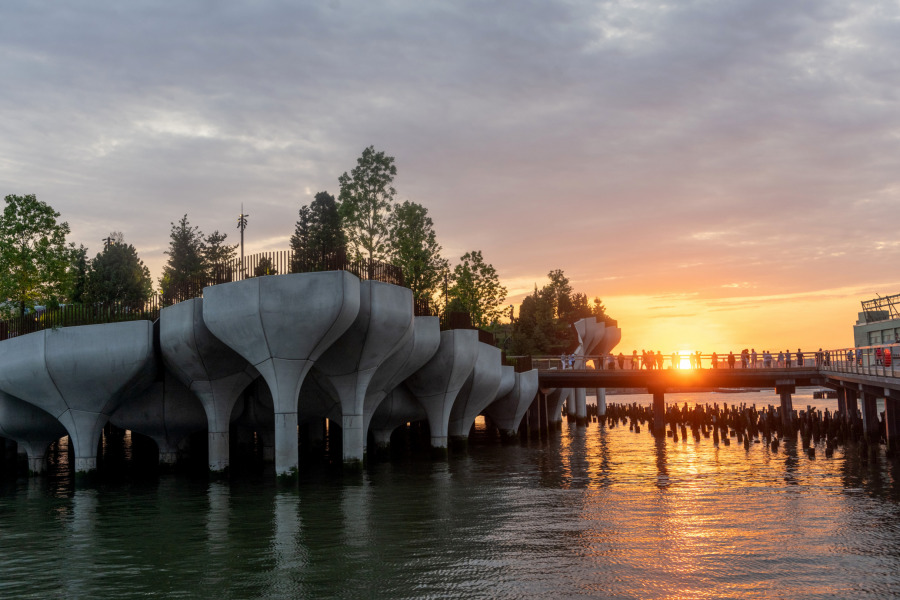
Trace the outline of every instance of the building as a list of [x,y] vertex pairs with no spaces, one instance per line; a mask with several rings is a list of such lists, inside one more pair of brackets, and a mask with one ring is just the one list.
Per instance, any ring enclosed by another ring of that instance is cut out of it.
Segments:
[[861,302],[863,311],[859,313],[857,322],[854,326],[854,346],[860,347],[900,342],[900,294],[882,297]]

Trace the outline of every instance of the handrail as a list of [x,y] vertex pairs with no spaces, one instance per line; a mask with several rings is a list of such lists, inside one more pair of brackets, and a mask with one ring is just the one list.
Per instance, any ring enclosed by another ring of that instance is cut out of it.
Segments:
[[[766,369],[791,370],[814,368],[822,372],[843,373],[887,377],[900,377],[900,343],[853,347],[802,352],[802,364],[798,363],[797,352],[792,352],[789,359],[784,353],[776,354],[756,352],[755,360],[751,352],[744,361],[739,353],[734,354],[734,364],[729,362],[729,353],[694,354],[692,359],[690,354],[675,353],[659,355],[653,354],[652,364],[649,353],[646,358],[639,354],[635,356],[622,353],[621,362],[618,354],[588,355],[530,356],[531,361],[535,368],[549,370],[555,369],[620,370],[672,370],[690,370],[723,369]],[[523,357],[507,356],[512,361]]]

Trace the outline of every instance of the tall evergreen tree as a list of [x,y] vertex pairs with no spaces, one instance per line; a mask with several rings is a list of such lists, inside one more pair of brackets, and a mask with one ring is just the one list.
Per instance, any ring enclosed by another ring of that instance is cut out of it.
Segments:
[[141,306],[152,296],[152,282],[149,270],[138,256],[134,245],[126,244],[123,242],[110,244],[91,261],[85,289],[85,301],[92,303],[117,303],[129,306]]
[[165,253],[169,257],[160,280],[163,296],[170,300],[182,297],[199,286],[205,285],[206,266],[204,237],[198,226],[191,226],[186,214],[176,223],[171,223],[170,242],[169,248]]
[[382,151],[376,152],[373,146],[368,146],[357,161],[357,165],[349,174],[345,172],[339,179],[340,189],[340,212],[350,251],[355,258],[385,259],[388,252],[388,216],[393,207],[393,200],[396,193],[392,183],[397,173],[393,157],[387,156]]
[[406,286],[412,289],[415,300],[431,302],[439,292],[440,287],[449,270],[449,262],[440,255],[441,247],[437,242],[432,220],[427,214],[427,209],[422,205],[407,201],[395,207],[390,219],[390,261],[402,269]]
[[72,275],[71,280],[71,290],[68,295],[69,302],[79,304],[84,302],[90,265],[90,261],[87,257],[87,250],[83,244],[74,250],[74,257],[71,271]]
[[203,256],[207,269],[207,274],[212,283],[219,283],[232,281],[234,264],[238,244],[226,244],[227,235],[217,230],[205,237],[204,243]]
[[291,238],[291,247],[293,254],[292,272],[324,270],[328,268],[328,258],[345,254],[347,250],[346,239],[338,206],[333,195],[323,191],[316,194],[311,203],[300,208],[294,234]]

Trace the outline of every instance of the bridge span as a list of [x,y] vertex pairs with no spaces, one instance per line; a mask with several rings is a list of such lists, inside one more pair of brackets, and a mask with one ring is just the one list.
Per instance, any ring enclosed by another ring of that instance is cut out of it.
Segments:
[[[653,427],[655,431],[665,431],[665,394],[674,390],[697,389],[773,388],[780,397],[779,411],[782,421],[786,424],[797,417],[792,405],[792,397],[797,387],[814,386],[826,387],[837,391],[839,414],[846,420],[861,419],[866,434],[877,434],[880,426],[876,402],[879,397],[884,399],[884,422],[889,446],[900,446],[900,368],[890,362],[869,360],[876,353],[865,348],[857,349],[853,357],[845,360],[846,350],[829,351],[827,356],[841,356],[841,360],[822,360],[814,356],[810,363],[792,367],[762,368],[714,368],[684,369],[674,368],[642,370],[638,369],[572,369],[538,368],[540,393],[565,399],[566,394],[556,391],[577,388],[604,390],[608,388],[642,388],[653,395],[654,418]],[[562,410],[562,400],[558,400],[558,409]],[[598,404],[602,401],[598,392]]]

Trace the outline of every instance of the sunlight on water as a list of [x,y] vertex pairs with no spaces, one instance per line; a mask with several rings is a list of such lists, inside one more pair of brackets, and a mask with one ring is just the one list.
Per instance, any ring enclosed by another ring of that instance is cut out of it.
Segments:
[[[549,440],[502,446],[480,422],[467,451],[442,462],[410,458],[372,464],[362,475],[318,470],[295,486],[275,486],[271,470],[222,482],[176,474],[76,485],[60,470],[44,478],[4,479],[0,486],[0,598],[125,598],[159,594],[169,597],[274,598],[469,598],[813,598],[900,597],[900,465],[882,454],[865,461],[851,444],[830,458],[810,458],[788,439],[775,453],[765,444],[715,446],[709,438],[656,440],[645,429],[635,434],[627,426],[579,428],[567,425]],[[672,395],[672,402],[775,403],[773,393]],[[795,407],[833,408],[833,403],[797,395]],[[608,396],[608,402],[650,402],[643,396]],[[62,465],[68,455],[62,441],[50,460]]]

